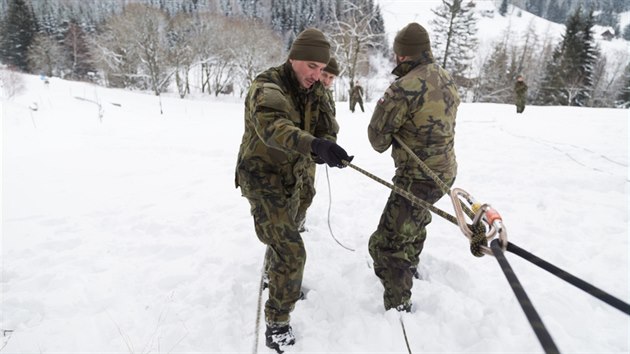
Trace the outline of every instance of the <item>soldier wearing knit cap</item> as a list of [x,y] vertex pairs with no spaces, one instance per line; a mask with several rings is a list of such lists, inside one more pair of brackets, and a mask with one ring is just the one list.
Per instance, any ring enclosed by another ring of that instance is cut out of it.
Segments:
[[332,167],[345,167],[343,161],[351,161],[352,157],[341,147],[335,143],[339,127],[336,121],[334,107],[319,77],[330,59],[330,45],[323,33],[315,29],[307,29],[298,35],[291,47],[287,61],[282,65],[267,70],[257,76],[248,91],[245,103],[244,132],[238,155],[235,176],[235,185],[249,202],[256,235],[267,247],[265,255],[264,271],[267,281],[263,283],[269,290],[269,297],[265,304],[266,346],[281,352],[281,347],[294,344],[295,340],[290,323],[290,315],[299,299],[303,297],[301,289],[306,253],[303,241],[298,229],[297,213],[300,206],[300,192],[304,186],[303,178],[313,161],[327,164]]
[[[460,99],[451,75],[434,62],[427,31],[418,23],[410,23],[398,32],[393,45],[397,65],[392,73],[398,77],[379,99],[368,127],[368,138],[373,148],[380,154],[390,148],[396,170],[393,180],[395,185],[432,204],[438,201],[444,194],[438,185],[433,181],[395,140],[394,135],[406,145],[448,186],[453,185],[457,171],[457,166],[454,149],[455,122]],[[376,230],[371,236],[369,242],[369,251],[373,260],[375,273],[384,287],[383,299],[385,309],[395,309],[399,311],[412,311],[411,291],[419,260],[427,234],[426,227],[431,221],[431,215],[427,209],[416,205],[392,192],[389,197]]]

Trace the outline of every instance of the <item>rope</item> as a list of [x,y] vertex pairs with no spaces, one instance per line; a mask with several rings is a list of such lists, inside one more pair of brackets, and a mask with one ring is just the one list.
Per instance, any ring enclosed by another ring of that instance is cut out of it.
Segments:
[[[398,136],[394,135],[393,137],[398,143],[412,158],[420,167],[422,171],[434,181],[438,186],[444,194],[450,195],[451,193],[450,187],[445,183],[414,153]],[[464,211],[472,220],[474,218],[474,214],[464,203],[460,201]]]
[[[346,165],[387,187],[393,191],[417,205],[428,209],[437,215],[458,226],[457,218],[427,202],[419,198],[410,192],[405,190],[386,181],[363,169],[346,161],[343,161]],[[477,257],[483,256],[482,246],[486,245],[485,227],[480,223],[467,226],[472,230],[473,235],[470,241],[470,249],[472,254]]]
[[342,244],[335,236],[332,229],[330,220],[332,203],[331,185],[330,182],[328,170],[328,166],[325,166],[327,182],[328,182],[329,199],[328,214],[327,221],[330,234],[334,241],[342,247],[350,251],[354,252],[356,250]]
[[559,351],[541,319],[528,297],[526,293],[505,257],[500,246],[499,241],[496,239],[491,242],[491,249],[509,283],[523,310],[530,323],[531,326],[546,353],[559,353]]
[[372,179],[384,185],[396,193],[407,199],[416,205],[424,207],[435,213],[437,215],[456,225],[457,225],[457,219],[453,216],[445,212],[431,204],[417,197],[413,194],[380,178],[361,168],[351,163],[347,163],[347,167],[348,166],[354,169]]
[[264,277],[264,273],[265,267],[263,261],[263,266],[261,270],[261,274],[259,288],[257,306],[257,311],[255,327],[255,339],[253,349],[251,353],[256,354],[258,349],[259,335],[260,324],[261,316],[262,300]]
[[412,353],[409,342],[405,327],[402,316],[402,313],[399,318],[403,333],[407,349],[409,354],[413,354]]
[[627,314],[630,315],[630,305],[619,299],[594,286],[553,265],[530,253],[511,243],[508,243],[507,250],[515,254],[549,272],[563,280],[575,286],[593,296]]

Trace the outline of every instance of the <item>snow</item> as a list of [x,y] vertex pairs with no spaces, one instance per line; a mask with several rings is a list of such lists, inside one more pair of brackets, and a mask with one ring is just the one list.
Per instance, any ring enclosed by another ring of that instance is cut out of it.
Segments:
[[[0,298],[0,347],[3,353],[198,353],[250,352],[254,346],[258,291],[264,248],[255,235],[248,203],[233,186],[234,167],[242,133],[243,103],[239,97],[198,97],[184,100],[162,96],[163,116],[156,96],[55,79],[46,85],[36,76],[24,76],[25,91],[10,99],[2,98],[2,218]],[[479,201],[491,203],[502,215],[511,242],[627,302],[630,298],[628,282],[628,110],[530,106],[519,116],[512,105],[462,104],[459,109],[456,144],[460,172],[455,185],[472,193]],[[306,218],[309,231],[303,234],[308,256],[303,284],[310,289],[307,299],[298,303],[291,319],[298,342],[289,352],[406,353],[398,312],[383,310],[382,287],[370,268],[367,245],[389,193],[385,187],[351,169],[327,169],[319,165],[316,180],[317,196]],[[455,226],[434,215],[419,269],[423,280],[415,280],[412,297],[414,312],[403,316],[413,352],[521,353],[543,351],[496,261],[490,255],[478,259],[469,253],[467,240]],[[628,316],[509,252],[506,256],[561,352],[620,353],[629,351]],[[353,163],[388,181],[394,174],[389,152],[378,154],[370,148],[365,130],[375,103],[367,102],[365,113],[350,113],[346,102],[338,102],[339,143],[355,157]],[[351,252],[336,244],[330,234],[328,222],[339,241],[357,251]],[[451,202],[444,197],[436,206],[452,214]],[[269,354],[261,335],[257,351]]]
[[[477,26],[479,43],[478,54],[472,64],[475,67],[479,65],[480,60],[488,56],[494,45],[509,33],[510,43],[515,44],[525,41],[527,32],[531,29],[537,34],[539,47],[550,41],[554,46],[561,41],[561,37],[565,32],[564,24],[555,23],[539,17],[512,5],[508,5],[508,12],[505,17],[501,16],[498,11],[500,1],[488,0],[474,1],[478,20]],[[430,22],[434,15],[432,11],[442,5],[442,0],[425,0],[421,1],[401,0],[378,0],[383,16],[389,43],[393,43],[397,31],[410,22],[418,22],[427,30],[431,38],[434,30]],[[606,56],[609,68],[621,62],[622,68],[630,59],[630,42],[617,38],[608,41],[600,37],[605,30],[604,26],[594,26],[594,32],[596,41]],[[630,20],[630,11],[620,14],[621,30]]]

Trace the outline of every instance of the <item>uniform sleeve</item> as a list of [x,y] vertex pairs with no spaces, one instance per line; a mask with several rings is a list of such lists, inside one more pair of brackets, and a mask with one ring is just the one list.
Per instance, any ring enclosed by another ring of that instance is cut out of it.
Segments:
[[315,128],[315,136],[319,138],[324,138],[331,141],[336,142],[337,135],[339,131],[339,126],[336,120],[336,111],[333,97],[331,92],[326,92],[322,97],[322,101],[320,105],[320,117],[317,124]]
[[311,143],[314,137],[310,134],[297,127],[288,116],[289,108],[289,104],[286,96],[279,86],[271,83],[266,83],[261,85],[254,94],[253,101],[254,106],[252,110],[255,130],[260,139],[268,146],[285,151],[297,151],[305,155],[310,155],[311,149]]
[[403,124],[408,111],[408,103],[401,90],[397,90],[392,86],[385,91],[383,96],[378,101],[372,116],[368,129],[368,137],[372,146],[377,152],[382,153],[388,149],[392,142],[393,136],[400,128]]

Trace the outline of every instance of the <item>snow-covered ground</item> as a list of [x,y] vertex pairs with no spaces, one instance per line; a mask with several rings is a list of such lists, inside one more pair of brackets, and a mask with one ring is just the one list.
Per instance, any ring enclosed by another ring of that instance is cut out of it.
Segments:
[[[52,79],[48,87],[35,76],[24,76],[26,91],[10,99],[2,98],[2,216],[0,298],[0,347],[2,353],[202,353],[251,352],[254,345],[258,288],[264,248],[255,235],[247,202],[233,186],[233,171],[243,127],[241,98],[163,99],[163,116],[155,96]],[[528,106],[521,116],[512,105],[462,104],[458,117],[456,147],[460,169],[455,185],[471,192],[479,201],[491,203],[502,214],[511,242],[628,302],[628,110]],[[407,352],[397,314],[382,308],[382,287],[368,266],[367,241],[376,226],[389,190],[350,168],[327,170],[320,165],[316,181],[317,195],[307,217],[308,232],[303,234],[308,254],[304,283],[310,290],[307,300],[298,303],[291,320],[298,340],[291,352]],[[543,352],[494,257],[473,258],[459,229],[435,215],[421,260],[422,280],[415,280],[413,292],[414,312],[403,316],[413,352],[470,353]],[[506,256],[562,353],[620,353],[629,351],[629,316],[510,253]],[[374,103],[366,103],[366,113],[350,113],[346,102],[338,102],[339,144],[356,157],[353,163],[389,181],[394,172],[389,152],[380,155],[370,148],[365,131]],[[328,221],[336,237],[355,252],[340,247],[330,235]],[[452,213],[451,203],[443,198],[436,206]],[[260,340],[258,351],[270,352]]]

